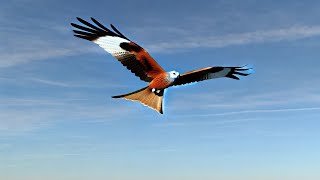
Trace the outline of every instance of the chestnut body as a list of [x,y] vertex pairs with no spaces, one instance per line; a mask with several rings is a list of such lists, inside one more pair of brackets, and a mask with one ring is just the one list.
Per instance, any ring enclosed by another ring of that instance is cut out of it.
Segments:
[[170,86],[174,81],[174,79],[171,79],[169,73],[165,72],[166,73],[162,73],[158,75],[150,82],[149,87],[152,89],[164,89]]

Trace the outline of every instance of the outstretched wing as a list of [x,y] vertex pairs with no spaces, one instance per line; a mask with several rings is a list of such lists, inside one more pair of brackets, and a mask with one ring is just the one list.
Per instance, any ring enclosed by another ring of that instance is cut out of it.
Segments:
[[141,47],[135,43],[131,41],[120,32],[111,24],[112,31],[101,24],[93,18],[91,18],[94,24],[92,24],[80,18],[76,19],[84,25],[80,25],[72,23],[70,24],[78,30],[73,30],[74,36],[91,41],[97,44],[117,59],[133,73],[137,76],[142,80],[149,82],[159,73],[165,72],[159,64],[150,56],[148,52]]
[[223,77],[226,77],[238,80],[240,79],[234,75],[246,76],[250,74],[251,73],[244,73],[240,71],[247,71],[251,69],[252,68],[238,67],[222,67],[218,66],[216,67],[209,67],[189,72],[186,73],[181,75],[176,79],[172,85],[181,85],[205,80]]

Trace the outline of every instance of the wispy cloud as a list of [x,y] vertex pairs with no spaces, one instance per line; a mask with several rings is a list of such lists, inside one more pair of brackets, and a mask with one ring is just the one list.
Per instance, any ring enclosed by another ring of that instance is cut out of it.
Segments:
[[[93,48],[85,45],[79,47],[76,42],[71,42],[63,39],[59,40],[52,41],[52,37],[44,37],[40,39],[33,38],[32,36],[26,37],[14,35],[9,35],[10,39],[10,43],[3,49],[0,52],[0,68],[4,67],[8,67],[34,61],[41,60],[45,60],[51,58],[62,57],[76,55],[84,53],[87,53],[91,51],[96,52]],[[72,35],[70,32],[70,36]]]
[[194,116],[224,116],[240,114],[257,113],[269,113],[286,112],[290,112],[307,111],[315,111],[320,110],[320,107],[308,107],[304,108],[289,108],[271,109],[259,109],[253,110],[235,111],[223,113],[210,114],[196,115]]
[[107,122],[111,120],[120,119],[126,117],[132,109],[124,107],[118,108],[116,105],[104,104],[99,105],[91,102],[85,99],[76,99],[64,98],[54,99],[46,98],[48,99],[35,98],[31,99],[15,98],[1,98],[0,115],[0,135],[13,135],[33,131],[37,129],[44,128],[60,122],[61,120],[68,121],[72,121],[99,122]]
[[65,56],[76,54],[71,52],[71,50],[60,48],[47,47],[49,46],[46,47],[36,48],[25,50],[27,49],[23,50],[22,49],[15,53],[13,52],[4,52],[0,54],[0,60],[1,58],[0,64],[0,68],[3,67],[7,67],[11,66],[25,63],[36,60],[42,60],[50,58]]
[[[159,127],[170,127],[174,126],[174,127],[193,126],[197,126],[197,125],[201,126],[205,125],[206,126],[210,125],[211,126],[221,126],[225,127],[225,125],[229,125],[233,124],[246,122],[251,121],[263,120],[260,118],[239,118],[237,119],[230,119],[218,121],[211,121],[213,120],[207,121],[191,121],[177,122],[159,123],[155,124],[152,126]],[[194,115],[191,115],[187,117],[201,117],[202,115],[196,116],[198,115],[192,116]],[[203,115],[203,116],[209,117],[210,115],[209,116]],[[178,117],[180,117],[179,115]]]
[[256,31],[243,33],[222,35],[218,36],[207,35],[202,33],[202,35],[194,35],[199,33],[197,33],[190,31],[189,35],[186,35],[185,38],[176,39],[172,40],[174,41],[157,43],[148,45],[148,48],[152,51],[156,52],[171,51],[182,49],[201,48],[219,48],[234,45],[242,45],[256,43],[262,43],[283,41],[294,40],[310,37],[316,36],[320,36],[320,28],[319,24],[314,26],[295,26],[286,28]]
[[6,25],[0,28],[0,36],[5,44],[0,50],[0,68],[4,67],[8,67],[34,61],[41,60],[58,57],[70,56],[85,53],[92,51],[97,51],[91,46],[86,46],[86,44],[79,46],[77,41],[72,35],[72,31],[68,23],[60,23],[48,21],[44,19],[26,18],[22,21],[18,21],[14,23],[7,19],[0,19],[0,22]]
[[127,87],[126,85],[114,83],[112,82],[113,83],[100,82],[98,80],[82,81],[81,83],[79,82],[70,82],[54,80],[39,78],[30,78],[30,82],[31,81],[38,83],[47,85],[63,87],[70,88],[75,88],[73,87],[82,88],[107,88],[105,87],[112,88]]
[[[133,30],[133,34],[137,34],[143,37],[143,33],[150,38],[144,38],[144,47],[151,52],[159,52],[157,53],[180,51],[185,49],[202,48],[218,48],[236,45],[243,45],[255,43],[261,43],[285,41],[295,40],[320,35],[320,25],[315,25],[313,26],[294,26],[285,28],[265,30],[241,33],[213,35],[209,32],[203,32],[199,33],[192,29],[187,30],[178,28],[170,28],[169,30],[165,27],[149,28],[147,33],[144,28],[142,33],[136,28],[130,28]],[[79,46],[76,39],[73,39],[71,29],[66,26],[68,25],[42,25],[42,29],[34,30],[35,29],[18,30],[14,27],[7,29],[1,29],[5,32],[2,33],[6,38],[8,42],[4,49],[0,50],[0,67],[6,67],[37,60],[42,60],[50,58],[77,55],[92,52],[101,52],[98,46],[82,44]],[[162,32],[172,33],[172,38],[169,34],[167,40],[154,41],[152,36],[149,34],[159,34],[160,30]],[[41,33],[45,30],[50,33]]]
[[[214,92],[206,93],[202,93],[200,96],[196,93],[184,94],[183,99],[178,93],[176,100],[172,104],[173,107],[170,109],[181,110],[193,109],[206,110],[211,110],[213,109],[217,112],[225,112],[238,111],[246,109],[252,109],[250,110],[261,109],[269,109],[275,106],[285,108],[285,109],[292,108],[292,105],[297,104],[295,105],[303,104],[310,107],[318,106],[320,99],[317,86],[311,86],[308,88],[292,87],[287,89],[262,91],[263,92],[255,91],[254,92],[241,90],[235,91]],[[302,108],[298,106],[297,108]]]
[[112,88],[127,87],[127,85],[114,83],[112,82],[108,83],[108,82],[97,79],[98,78],[92,79],[87,79],[85,80],[81,79],[81,81],[76,79],[67,81],[65,80],[59,80],[34,76],[30,76],[32,77],[22,77],[24,78],[18,77],[20,78],[12,77],[0,77],[0,83],[6,82],[15,85],[19,85],[32,83],[35,85],[44,85],[57,87],[66,88]]
[[316,112],[320,110],[320,107],[306,107],[304,108],[289,108],[267,109],[262,109],[246,110],[230,111],[222,113],[212,113],[190,114],[185,115],[187,114],[174,115],[173,118],[175,118],[179,119],[183,117],[194,119],[194,118],[205,118],[219,116],[223,117],[223,120],[215,121],[209,120],[211,121],[207,121],[204,119],[201,120],[203,121],[184,121],[161,123],[154,124],[155,127],[172,127],[172,126],[176,127],[193,126],[197,126],[197,125],[201,126],[205,125],[216,126],[220,126],[225,127],[225,125],[229,126],[233,126],[234,124],[245,123],[253,121],[258,121],[267,120],[267,118],[263,118],[260,116],[257,118],[242,118],[236,117],[238,118],[234,119],[234,115],[258,114],[272,114],[276,113],[293,112],[310,112],[314,111]]
[[0,144],[0,152],[4,150],[8,149],[13,146],[11,145],[13,144],[6,143],[2,143],[4,144]]
[[73,85],[69,83],[57,81],[50,80],[37,78],[31,78],[32,81],[48,85],[56,86],[67,87],[72,87]]

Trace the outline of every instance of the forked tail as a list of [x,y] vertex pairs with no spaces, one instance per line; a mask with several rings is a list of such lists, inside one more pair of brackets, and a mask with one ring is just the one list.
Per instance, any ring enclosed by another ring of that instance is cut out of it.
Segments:
[[127,94],[115,96],[111,97],[114,98],[123,98],[128,100],[137,101],[157,111],[162,114],[163,114],[162,105],[164,90],[160,90],[160,92],[155,92],[157,91],[152,92],[152,91],[148,86],[146,87],[145,87],[136,91]]

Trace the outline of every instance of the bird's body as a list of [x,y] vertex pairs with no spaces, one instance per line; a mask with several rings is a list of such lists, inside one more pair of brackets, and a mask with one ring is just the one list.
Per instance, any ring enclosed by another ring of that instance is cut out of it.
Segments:
[[94,42],[104,49],[117,59],[129,70],[142,80],[148,82],[148,86],[128,94],[113,96],[113,98],[122,98],[139,102],[157,111],[162,114],[163,113],[162,106],[164,91],[169,87],[211,79],[225,77],[240,80],[236,75],[246,76],[250,74],[241,72],[246,71],[250,69],[243,67],[224,67],[218,66],[212,67],[208,67],[182,74],[175,71],[166,71],[150,56],[148,52],[137,44],[131,41],[121,33],[111,24],[111,28],[115,31],[112,31],[104,26],[94,19],[90,19],[96,24],[94,25],[80,18],[77,18],[80,22],[87,26],[82,26],[77,24],[71,23],[71,25],[80,30],[74,30],[75,36],[84,39]]
[[161,73],[154,77],[154,79],[150,82],[149,87],[155,89],[163,89],[167,88],[174,82],[175,78],[171,77],[170,78],[170,73],[168,72],[163,72],[165,73]]

